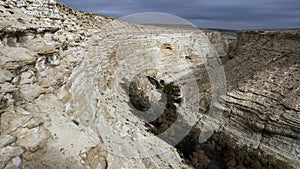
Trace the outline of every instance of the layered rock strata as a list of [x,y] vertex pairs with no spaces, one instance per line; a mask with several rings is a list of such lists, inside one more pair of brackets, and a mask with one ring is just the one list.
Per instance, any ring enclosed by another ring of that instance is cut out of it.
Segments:
[[241,144],[248,144],[252,146],[274,154],[290,162],[294,163],[295,166],[299,166],[299,147],[300,143],[299,130],[299,106],[300,66],[300,53],[299,49],[300,45],[300,34],[299,30],[283,30],[279,31],[271,30],[266,31],[243,31],[238,34],[237,54],[235,59],[229,61],[225,66],[228,88],[229,90],[227,96],[224,118],[227,124],[225,128],[232,130],[233,135],[239,135]]
[[[173,104],[188,130],[195,122],[200,129],[210,124],[213,129],[234,138],[236,146],[258,149],[290,163],[296,168],[300,165],[299,128],[299,59],[300,39],[299,30],[271,31],[242,31],[238,35],[235,57],[225,63],[219,60],[216,56],[224,56],[228,52],[228,48],[218,32],[210,33],[199,30],[166,29],[153,26],[144,26],[127,23],[105,16],[76,11],[52,0],[8,0],[0,2],[0,115],[1,119],[0,128],[0,168],[153,168],[190,168],[173,146],[179,138],[174,136],[182,125],[169,129],[166,135],[154,136],[149,130],[147,123],[155,117],[147,116],[143,119],[136,115],[131,103],[128,91],[132,82],[136,83],[138,89],[143,92],[152,106],[159,109],[148,109],[150,113],[160,112],[165,105],[164,94],[155,88],[155,82],[149,82],[149,76],[161,84],[173,83],[180,89],[175,96],[182,99]],[[218,67],[224,65],[227,82],[227,93],[218,92],[214,87],[224,87],[222,82],[210,83],[213,78],[208,71],[213,66],[208,63],[213,63]],[[223,115],[214,113],[216,120],[210,116],[209,110],[220,112],[224,111]],[[215,89],[218,97],[211,96]],[[218,103],[227,102],[224,106]],[[187,134],[184,129],[181,133]]]

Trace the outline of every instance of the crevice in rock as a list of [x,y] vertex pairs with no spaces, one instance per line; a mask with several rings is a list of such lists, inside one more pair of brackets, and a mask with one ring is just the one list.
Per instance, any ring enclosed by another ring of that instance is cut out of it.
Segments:
[[166,95],[167,99],[166,107],[164,111],[161,115],[160,117],[159,117],[155,120],[149,123],[155,126],[155,129],[150,129],[151,132],[157,135],[164,132],[166,130],[175,122],[179,115],[179,114],[176,109],[177,109],[174,103],[179,103],[180,98],[177,98],[176,94],[180,93],[180,91],[179,87],[172,82],[171,83],[165,84],[161,86],[162,92]]
[[168,50],[172,51],[173,50],[171,46],[171,44],[165,43],[162,45],[162,49]]
[[[262,150],[244,146],[245,147],[240,147],[236,144],[238,140],[221,132],[213,134],[205,143],[199,144],[198,140],[201,130],[195,124],[181,142],[175,146],[175,147],[180,155],[184,160],[184,162],[193,167],[199,169],[233,169],[237,168],[246,169],[262,168],[275,169],[287,169],[292,168],[290,165],[283,161],[277,159],[273,156],[265,154]],[[157,89],[162,91],[166,95],[167,99],[166,107],[162,115],[155,120],[146,124],[148,131],[156,135],[158,135],[162,133],[172,125],[180,115],[177,111],[175,105],[180,99],[180,91],[179,86],[173,83],[166,83],[162,80],[159,81],[152,77],[148,76],[146,77],[152,85]],[[135,83],[131,83],[129,95],[133,106],[140,111],[147,111],[151,106],[149,98],[145,97],[145,93],[143,91],[139,90]],[[167,142],[169,140],[163,140]]]
[[[164,80],[157,81],[155,78],[150,76],[146,76],[149,82],[158,90],[166,96],[166,107],[160,117],[159,117],[153,121],[149,122],[148,126],[153,126],[151,127],[150,127],[149,131],[157,135],[164,132],[167,129],[175,122],[179,115],[176,109],[175,103],[180,105],[181,101],[180,94],[180,87],[172,82],[170,83],[165,83]],[[151,101],[147,95],[146,97],[143,91],[139,90],[137,85],[135,82],[131,82],[129,89],[129,94],[130,102],[133,106],[133,107],[139,111],[143,114],[136,114],[139,118],[146,119],[142,117],[148,116],[147,115],[142,113],[146,111],[150,108],[151,104]]]
[[148,97],[146,97],[144,92],[139,90],[138,89],[137,84],[135,82],[131,82],[131,83],[129,87],[129,94],[130,102],[133,106],[133,107],[139,111],[145,111],[149,109],[150,107],[150,102]]
[[194,126],[190,131],[186,137],[177,145],[175,147],[186,163],[198,169],[233,169],[237,168],[254,169],[260,168],[281,169],[287,169],[292,168],[287,162],[277,159],[273,156],[266,154],[262,150],[258,149],[254,149],[246,146],[240,147],[236,143],[238,140],[221,132],[215,133],[204,143],[200,144],[198,142],[198,138],[201,132],[200,129]]

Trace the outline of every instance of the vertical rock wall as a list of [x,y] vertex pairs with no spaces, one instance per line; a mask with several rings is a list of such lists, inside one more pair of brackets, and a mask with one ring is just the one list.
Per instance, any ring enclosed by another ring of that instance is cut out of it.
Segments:
[[232,135],[239,136],[240,140],[239,143],[249,145],[255,148],[261,149],[271,154],[275,154],[280,157],[287,160],[295,166],[299,166],[300,157],[299,152],[300,139],[299,120],[300,115],[299,108],[300,64],[300,34],[299,30],[282,30],[278,31],[272,30],[266,31],[263,30],[259,31],[243,31],[238,34],[237,56],[228,62],[225,66],[228,87],[229,89],[226,108],[224,114],[224,119],[227,129]]

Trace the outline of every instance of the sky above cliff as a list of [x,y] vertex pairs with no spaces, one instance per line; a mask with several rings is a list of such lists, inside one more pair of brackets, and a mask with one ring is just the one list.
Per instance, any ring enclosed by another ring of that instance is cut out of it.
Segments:
[[300,28],[300,0],[250,0],[246,1],[236,0],[124,0],[120,1],[106,0],[58,0],[59,2],[76,9],[103,14],[119,18],[127,15],[144,12],[159,12],[171,14],[185,19],[199,27],[206,28],[240,29],[280,28]]

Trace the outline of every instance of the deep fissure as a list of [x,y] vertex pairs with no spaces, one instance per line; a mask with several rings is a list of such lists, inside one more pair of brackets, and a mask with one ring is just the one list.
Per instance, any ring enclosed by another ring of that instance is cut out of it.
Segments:
[[[287,169],[291,167],[288,164],[269,155],[264,154],[260,149],[252,149],[246,146],[240,147],[235,144],[237,140],[220,132],[212,135],[205,143],[199,144],[198,140],[201,130],[195,124],[188,133],[175,147],[180,155],[184,160],[184,162],[198,169],[211,169],[226,168],[230,169],[239,168],[254,169],[258,168],[279,169]],[[179,86],[173,83],[165,83],[164,80],[157,80],[153,77],[147,76],[147,78],[152,85],[159,91],[164,93],[167,99],[166,107],[162,115],[153,121],[146,123],[149,132],[158,135],[162,133],[172,125],[180,115],[177,111],[175,104],[180,104],[181,102]],[[129,93],[130,101],[134,108],[142,112],[144,112],[150,108],[151,104],[149,97],[145,96],[144,91],[139,91],[136,82],[131,82],[129,89]],[[143,118],[144,114],[136,114],[138,117]]]

